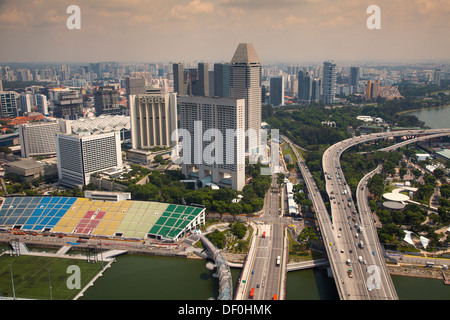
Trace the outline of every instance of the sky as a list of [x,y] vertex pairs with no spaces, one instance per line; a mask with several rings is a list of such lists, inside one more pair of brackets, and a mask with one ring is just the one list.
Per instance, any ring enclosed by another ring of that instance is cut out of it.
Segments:
[[[95,62],[99,61],[144,62],[203,61],[207,62],[230,61],[239,43],[246,42],[252,43],[263,63],[276,62],[297,63],[330,60],[338,61],[417,62],[450,60],[450,0],[0,0],[0,62]],[[371,5],[377,5],[380,9],[381,29],[369,30],[366,21],[371,15],[366,9]],[[77,5],[80,9],[80,29],[68,30],[67,21],[73,12],[66,12],[69,5]]]

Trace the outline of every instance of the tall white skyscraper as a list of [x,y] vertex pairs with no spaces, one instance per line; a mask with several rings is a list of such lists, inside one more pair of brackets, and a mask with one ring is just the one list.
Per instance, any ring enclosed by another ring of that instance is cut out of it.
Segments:
[[48,105],[47,96],[42,94],[35,94],[36,104],[38,111],[39,112],[46,116],[50,115],[49,114],[48,109]]
[[240,191],[245,185],[245,99],[237,99],[210,97],[179,96],[180,112],[180,135],[182,151],[182,173],[189,178],[198,178],[204,186],[210,183]]
[[330,61],[325,61],[323,65],[323,80],[322,84],[323,88],[323,102],[326,104],[331,104],[334,102],[336,91],[336,65],[334,62]]
[[132,142],[132,149],[149,149],[157,146],[172,147],[176,145],[176,141],[171,140],[172,133],[177,129],[177,93],[162,93],[158,91],[134,95],[129,96]]
[[120,139],[120,132],[110,132],[106,133],[89,135],[75,135],[56,133],[55,138],[57,154],[59,182],[70,187],[76,186],[80,187],[89,184],[91,175],[96,172],[112,169],[118,170],[122,168],[122,161]]
[[261,111],[261,77],[262,69],[261,62],[252,44],[248,43],[240,43],[237,48],[231,62],[231,71],[230,98],[245,99],[245,131],[253,130],[257,135],[250,135],[246,137],[246,151],[257,151],[260,141]]
[[33,98],[31,94],[27,93],[22,93],[24,94],[21,94],[19,99],[20,101],[20,106],[21,112],[22,114],[26,113],[30,113],[32,111],[33,103]]

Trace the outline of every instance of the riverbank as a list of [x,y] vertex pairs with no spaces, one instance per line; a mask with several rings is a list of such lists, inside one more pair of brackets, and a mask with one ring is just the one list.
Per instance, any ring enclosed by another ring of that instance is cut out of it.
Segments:
[[428,108],[422,108],[414,109],[403,111],[397,113],[398,115],[402,115],[408,113],[420,111],[427,110],[437,110],[446,108],[450,107],[450,105],[445,105],[447,106],[443,106]]
[[[420,266],[404,265],[387,265],[388,270],[391,275],[403,276],[421,278],[436,279],[443,280],[442,269],[440,268],[428,268]],[[450,270],[444,270],[447,277],[450,277]]]

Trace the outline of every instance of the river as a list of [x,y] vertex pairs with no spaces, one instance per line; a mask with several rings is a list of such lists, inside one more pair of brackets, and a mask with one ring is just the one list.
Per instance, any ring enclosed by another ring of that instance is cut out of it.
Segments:
[[[205,300],[209,298],[217,298],[218,290],[218,281],[212,277],[213,272],[206,269],[204,260],[168,257],[135,255],[124,255],[118,257],[116,262],[87,290],[81,300],[101,299],[108,300],[130,299],[137,300],[143,299],[148,300]],[[328,277],[325,269],[309,270],[288,272],[286,284],[286,300],[339,300],[334,280]],[[450,300],[450,286],[445,286],[441,280],[396,276],[392,276],[395,287],[400,300]],[[241,269],[232,268],[233,287],[236,288]]]
[[450,128],[450,106],[436,109],[425,109],[413,111],[404,114],[417,116],[419,120],[425,122],[425,125],[433,129]]

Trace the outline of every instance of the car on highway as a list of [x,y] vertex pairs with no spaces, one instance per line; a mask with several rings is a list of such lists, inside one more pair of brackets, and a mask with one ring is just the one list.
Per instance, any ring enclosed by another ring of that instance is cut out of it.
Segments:
[[372,253],[375,257],[375,251],[372,251]]

